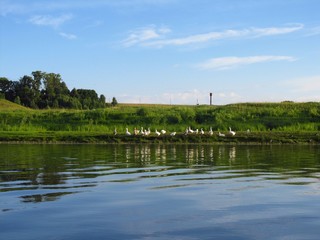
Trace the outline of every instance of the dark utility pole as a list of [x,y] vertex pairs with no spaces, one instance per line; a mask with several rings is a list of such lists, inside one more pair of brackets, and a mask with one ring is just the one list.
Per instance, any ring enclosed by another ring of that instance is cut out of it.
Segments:
[[212,104],[212,93],[210,93],[210,107]]

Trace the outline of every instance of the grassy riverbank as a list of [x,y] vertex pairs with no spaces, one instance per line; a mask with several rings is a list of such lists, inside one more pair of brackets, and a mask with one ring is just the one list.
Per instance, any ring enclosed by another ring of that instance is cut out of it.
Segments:
[[131,143],[163,143],[188,144],[196,143],[211,144],[209,143],[218,144],[320,144],[320,135],[316,132],[293,132],[289,133],[285,132],[252,132],[248,133],[244,132],[239,132],[234,136],[219,137],[215,132],[213,136],[205,135],[192,135],[178,134],[174,136],[167,135],[157,136],[153,135],[147,136],[143,136],[139,135],[135,136],[128,136],[121,134],[115,136],[111,134],[106,134],[98,132],[79,132],[61,131],[39,132],[17,131],[0,131],[0,142],[5,143],[86,143],[108,143],[112,144]]
[[[89,142],[112,143],[141,143],[148,142],[155,143],[159,142],[170,143],[268,143],[320,143],[318,132],[320,128],[320,103],[294,103],[290,102],[274,103],[252,103],[234,104],[222,106],[195,106],[163,105],[118,105],[117,107],[91,110],[65,110],[61,109],[41,110],[28,109],[4,100],[0,100],[0,142],[74,142],[85,143]],[[141,126],[145,129],[150,128],[151,132],[150,136],[125,136],[125,129],[128,128],[132,134],[134,128],[141,129]],[[193,129],[204,129],[205,135],[190,134],[184,135],[185,130],[189,126]],[[167,135],[155,136],[156,128],[159,132],[162,128],[167,131]],[[236,131],[236,135],[232,136],[228,134],[229,127]],[[208,133],[210,127],[215,131],[211,137]],[[170,132],[177,132],[176,136],[169,136]],[[225,137],[218,136],[218,132],[225,133]],[[113,129],[117,129],[118,135],[113,135]]]

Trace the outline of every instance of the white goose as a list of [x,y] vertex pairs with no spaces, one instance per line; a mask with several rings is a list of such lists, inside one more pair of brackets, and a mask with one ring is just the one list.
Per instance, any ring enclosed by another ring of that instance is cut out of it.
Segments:
[[155,133],[157,136],[160,136],[161,133],[159,131],[158,132],[156,128]]
[[126,128],[126,135],[129,136],[132,134],[128,131],[128,128]]
[[229,127],[229,132],[233,137],[236,133],[236,132],[231,130],[231,127]]
[[204,135],[205,132],[204,131],[202,127],[200,130],[200,134],[203,135]]
[[212,127],[210,127],[209,134],[211,137],[213,134]]
[[166,133],[166,130],[161,130],[161,133],[164,134]]
[[224,134],[220,132],[219,131],[218,136],[223,137],[225,137],[225,134]]
[[175,136],[176,134],[176,132],[172,132],[171,134],[170,132],[170,136]]

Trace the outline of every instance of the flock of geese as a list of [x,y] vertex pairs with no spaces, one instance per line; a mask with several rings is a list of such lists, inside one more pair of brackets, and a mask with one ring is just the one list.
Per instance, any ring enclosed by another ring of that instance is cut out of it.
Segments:
[[[126,130],[125,135],[129,136],[133,135],[138,136],[136,135],[148,136],[152,133],[149,127],[148,129],[141,127],[141,129],[134,128],[134,129],[132,133],[126,127]],[[191,127],[187,127],[184,133],[184,135],[192,134],[196,134],[205,135],[206,133],[202,127],[200,130],[196,129],[194,131]],[[220,137],[224,137],[227,135],[232,136],[236,135],[236,132],[231,129],[231,127],[229,127],[229,130],[228,134],[223,134],[225,133],[218,132],[218,136]],[[163,129],[159,131],[156,129],[155,129],[154,133],[156,136],[165,135],[167,134],[167,131]],[[209,130],[207,133],[211,137],[214,133],[212,129],[212,127],[211,126]],[[176,132],[172,132],[168,135],[173,136],[174,136],[178,133]],[[116,135],[118,134],[116,128],[114,131],[114,135]]]

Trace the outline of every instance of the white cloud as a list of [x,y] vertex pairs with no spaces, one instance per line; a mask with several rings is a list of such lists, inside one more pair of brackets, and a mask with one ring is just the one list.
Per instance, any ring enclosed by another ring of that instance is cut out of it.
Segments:
[[247,65],[252,64],[264,62],[281,61],[295,61],[296,59],[290,56],[258,56],[240,57],[230,56],[232,57],[213,58],[206,61],[202,63],[196,65],[197,68],[203,70],[221,70],[233,68],[243,65]]
[[223,32],[213,32],[188,36],[184,38],[167,39],[150,42],[149,42],[144,45],[149,46],[153,46],[162,47],[168,45],[173,45],[175,46],[192,44],[197,43],[201,43],[222,39],[232,38],[244,36],[247,34],[247,30],[241,31],[231,30],[227,30]]
[[286,34],[294,32],[302,29],[305,26],[302,24],[296,24],[289,27],[280,27],[262,28],[252,28],[251,31],[253,35],[253,37],[267,36],[276,35]]
[[67,39],[72,40],[77,39],[77,36],[73,34],[63,33],[65,32],[60,32],[59,35]]
[[144,28],[140,28],[131,32],[128,38],[125,39],[122,43],[124,46],[129,47],[137,44],[141,44],[145,42],[163,37],[165,34],[170,32],[171,31],[170,29],[165,27],[157,28],[156,27],[152,25]]
[[320,90],[320,75],[318,76],[312,76],[296,79],[291,80],[284,82],[284,84],[283,85],[289,90],[296,93],[317,92],[319,92]]
[[65,14],[57,17],[55,17],[48,15],[36,15],[29,19],[29,23],[30,22],[33,24],[41,26],[50,26],[56,28],[63,24],[67,21],[73,18],[74,17],[70,14]]
[[[201,34],[197,34],[188,36],[180,38],[165,39],[163,34],[159,40],[160,34],[158,37],[148,38],[143,39],[143,41],[129,41],[130,44],[128,46],[138,45],[145,46],[157,47],[172,46],[177,46],[195,44],[206,43],[212,41],[227,39],[246,38],[256,38],[266,36],[278,35],[287,34],[297,31],[303,28],[303,24],[297,24],[286,27],[281,27],[259,28],[250,28],[239,30],[231,29],[218,32],[210,32]],[[132,37],[136,37],[133,39],[137,39],[137,36],[143,36],[143,32],[141,31],[135,31],[129,36],[125,42],[132,39]],[[152,29],[149,28],[148,30],[152,30],[155,32],[154,26]]]

